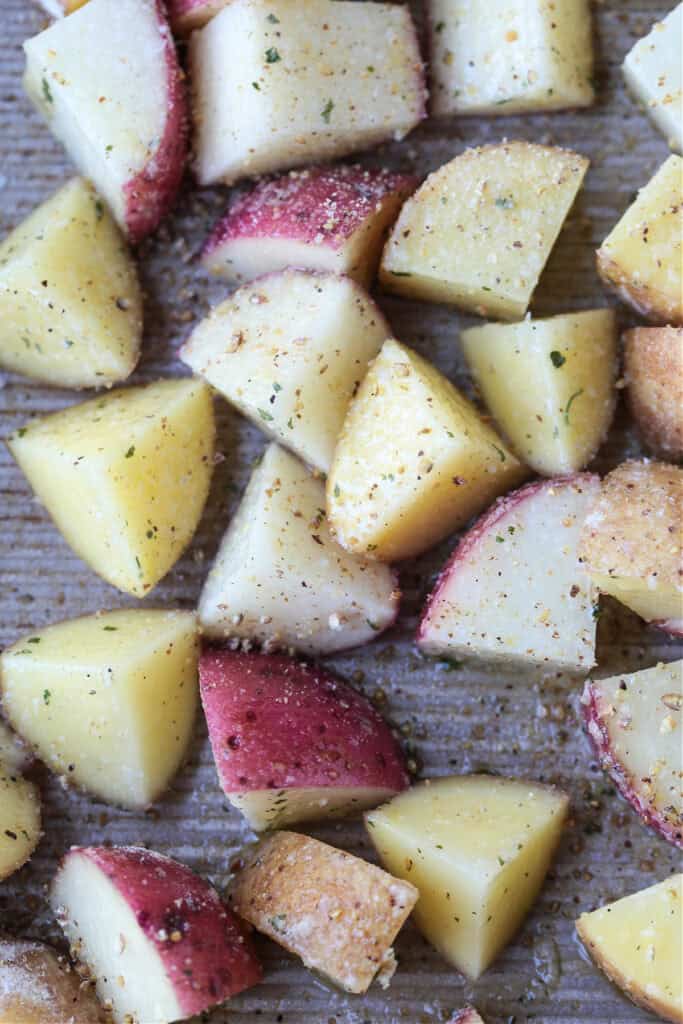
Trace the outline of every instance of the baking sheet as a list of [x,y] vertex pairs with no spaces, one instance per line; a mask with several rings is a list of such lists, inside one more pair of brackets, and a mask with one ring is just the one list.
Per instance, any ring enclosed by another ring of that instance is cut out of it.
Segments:
[[[201,1019],[212,1022],[286,1024],[417,1024],[446,1021],[451,1011],[471,1000],[489,1022],[645,1022],[654,1018],[629,1003],[585,960],[572,935],[577,913],[660,880],[681,864],[676,850],[643,827],[593,763],[577,717],[579,684],[558,676],[545,679],[447,667],[419,656],[412,643],[417,616],[436,572],[453,545],[454,538],[402,569],[404,600],[398,626],[366,648],[327,661],[378,701],[403,733],[424,776],[483,769],[555,782],[569,789],[573,803],[572,817],[550,878],[518,938],[477,984],[466,983],[408,924],[395,943],[400,966],[387,993],[374,986],[365,997],[346,996],[326,988],[275,944],[258,941],[266,973],[262,984]],[[593,251],[631,199],[668,154],[667,145],[624,92],[618,65],[630,47],[673,4],[650,0],[607,0],[595,6],[598,103],[581,113],[482,120],[427,121],[405,141],[372,151],[361,162],[425,174],[472,145],[512,137],[570,146],[592,159],[585,186],[555,249],[534,300],[533,311],[543,316],[608,302],[595,275]],[[30,864],[0,886],[0,932],[58,942],[62,939],[46,905],[45,888],[63,851],[72,843],[143,843],[181,860],[223,886],[231,860],[248,835],[237,812],[229,809],[217,785],[204,725],[200,720],[190,760],[160,804],[146,814],[122,811],[67,791],[38,768],[44,800],[44,838]],[[66,546],[2,445],[0,449],[0,647],[50,622],[100,609],[136,604],[96,577]],[[144,354],[133,383],[186,372],[176,359],[177,348],[195,322],[229,289],[205,278],[192,259],[209,226],[226,201],[228,189],[188,190],[176,213],[138,253],[147,302]],[[0,235],[6,232],[72,173],[72,168],[21,92],[21,42],[44,27],[45,17],[27,0],[0,0]],[[263,441],[258,431],[218,400],[219,448],[226,458],[217,468],[207,509],[190,550],[144,604],[193,608],[209,563]],[[400,339],[420,350],[466,390],[470,385],[457,342],[459,331],[474,320],[445,307],[378,296]],[[599,622],[599,676],[639,669],[680,655],[672,643],[622,608],[608,603]],[[77,396],[6,376],[0,389],[0,435],[4,437],[28,417],[73,403]],[[603,472],[641,449],[621,405],[611,435],[595,464]],[[309,829],[317,837],[371,859],[372,853],[358,821]],[[633,322],[621,306],[623,324]]]

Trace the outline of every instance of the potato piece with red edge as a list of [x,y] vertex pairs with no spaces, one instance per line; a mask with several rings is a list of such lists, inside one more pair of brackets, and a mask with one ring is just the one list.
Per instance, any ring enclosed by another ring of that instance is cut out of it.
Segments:
[[664,17],[657,20],[648,34],[638,39],[625,58],[622,69],[627,87],[668,142],[670,147],[680,152],[683,148],[683,71],[681,57],[681,40],[683,33],[683,4],[679,4]]
[[410,349],[389,338],[374,361],[351,404],[339,438],[327,484],[327,510],[333,534],[343,547],[362,556],[385,561],[404,559],[424,551],[465,522],[500,493],[520,482],[529,471],[510,453],[495,432],[483,422],[473,405],[434,367]]
[[7,445],[38,497],[73,550],[101,577],[124,592],[144,597],[173,566],[189,543],[198,525],[208,494],[213,465],[215,428],[210,390],[201,380],[167,379],[141,387],[119,389],[28,422],[11,436]]
[[604,440],[612,420],[616,401],[617,353],[617,330],[615,314],[612,309],[598,309],[558,315],[544,320],[527,319],[517,324],[489,324],[464,330],[461,337],[465,357],[482,396],[496,423],[515,451],[531,468],[546,476],[575,473],[589,463]]
[[683,660],[664,665],[660,663],[653,668],[600,680],[592,679],[586,682],[580,703],[587,731],[603,770],[608,772],[623,797],[633,806],[644,822],[671,842],[683,848]]
[[230,0],[167,0],[168,14],[171,26],[175,34],[181,37],[187,37],[192,32],[201,28],[225,7]]
[[0,940],[0,1021],[6,1024],[105,1024],[104,1010],[98,1003],[92,987],[83,984],[83,980],[70,966],[66,958],[60,957],[48,946],[38,942],[15,940]]
[[230,904],[239,915],[290,952],[300,957],[308,968],[319,972],[347,992],[363,994],[377,974],[385,988],[396,966],[392,943],[413,908],[418,894],[413,885],[393,877],[374,865],[314,839],[297,833],[278,831],[264,838],[255,847],[244,852],[242,862],[229,890]]
[[509,667],[531,665],[584,674],[595,664],[597,590],[579,563],[578,541],[587,511],[599,492],[599,477],[585,474],[567,478],[532,483],[501,499],[463,536],[442,572],[424,610],[416,641],[425,653],[455,658],[475,659]]
[[397,616],[400,597],[397,575],[390,569],[349,554],[334,541],[326,521],[324,483],[310,474],[302,462],[272,443],[253,472],[241,503],[224,537],[199,599],[200,626],[208,637],[224,639],[237,638],[258,642],[269,648],[292,647],[307,654],[325,654],[366,643],[393,624]]
[[417,186],[417,178],[381,169],[369,169],[356,165],[312,167],[258,183],[234,202],[213,230],[202,251],[202,264],[212,273],[238,283],[251,280],[269,272],[295,267],[346,274],[367,288],[373,280],[387,234],[402,204]]
[[153,851],[136,847],[72,847],[62,860],[51,886],[50,904],[77,958],[89,968],[102,1003],[111,1004],[113,1024],[127,1024],[132,1020],[153,1024],[165,1024],[197,1015],[260,981],[262,971],[245,928],[222,902],[212,886],[183,864]]
[[255,831],[353,814],[383,802],[409,785],[403,754],[388,724],[364,696],[323,668],[283,656],[208,649],[200,659],[200,692],[221,787],[231,804],[239,808]]
[[153,231],[174,203],[180,184],[188,148],[187,103],[181,71],[161,0],[91,0],[84,6],[23,44],[26,58],[24,89],[84,177],[91,180],[131,242],[136,243]]
[[201,185],[235,180],[343,156],[389,140],[403,138],[425,115],[425,85],[416,31],[407,5],[374,2],[361,4],[339,0],[233,0],[190,40],[189,59],[196,131],[196,174]]
[[41,204],[0,243],[0,367],[55,386],[77,388],[110,386],[129,377],[139,358],[142,333],[142,297],[137,272],[118,227],[93,189],[84,179],[74,178]]
[[672,155],[662,165],[647,185],[643,187],[597,251],[597,268],[602,280],[618,294],[620,298],[649,320],[657,323],[683,325],[683,158]]
[[683,874],[677,874],[645,889],[591,912],[582,914],[576,923],[578,936],[597,966],[636,1004],[675,1024],[683,1023],[683,973],[680,968],[683,957]]
[[579,544],[579,556],[583,561],[585,570],[599,590],[614,597],[646,620],[674,634],[683,634],[683,571],[681,551],[681,524],[683,517],[683,470],[665,463],[627,461],[606,476],[585,521]]
[[41,838],[41,804],[39,791],[37,786],[0,761],[0,882],[25,864],[30,858]]
[[677,460],[683,456],[683,328],[663,327],[639,327],[626,332],[624,336],[624,374],[627,385],[630,408],[647,446],[662,457]]
[[[589,160],[568,150],[516,141],[469,149],[432,173],[404,205],[384,249],[379,272],[380,283],[387,291],[424,301],[446,302],[480,315],[513,321],[523,318],[539,278],[586,173]],[[492,253],[492,238],[497,243]]]
[[322,473],[329,472],[335,446],[351,399],[365,375],[369,361],[377,354],[391,330],[379,308],[361,287],[349,279],[332,274],[288,269],[265,276],[237,290],[231,297],[217,306],[194,330],[180,352],[182,360],[207,381],[262,430]]
[[367,831],[385,869],[417,886],[420,895],[413,915],[416,925],[448,962],[475,981],[513,937],[539,893],[561,835],[568,809],[568,796],[557,789],[539,783],[488,775],[466,775],[427,780],[399,795],[385,805],[366,814]]
[[485,1023],[477,1011],[472,1007],[465,1007],[453,1016],[448,1024],[485,1024]]

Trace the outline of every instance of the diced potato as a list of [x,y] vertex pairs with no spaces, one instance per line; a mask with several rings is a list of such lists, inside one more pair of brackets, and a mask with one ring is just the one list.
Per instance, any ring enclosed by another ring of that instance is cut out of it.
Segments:
[[648,35],[638,40],[626,57],[622,68],[627,86],[642,105],[656,126],[668,140],[670,147],[680,152],[683,147],[683,63],[681,57],[681,41],[683,37],[683,4],[679,4],[663,19],[655,23]]
[[507,450],[497,434],[482,421],[473,405],[435,368],[410,349],[389,338],[372,364],[350,407],[336,450],[327,485],[327,507],[333,533],[343,547],[360,555],[387,561],[406,558],[425,550],[461,525],[498,495],[513,486],[527,474],[526,468]]
[[587,171],[589,160],[571,151],[523,142],[512,142],[469,149],[431,174],[414,196],[405,203],[385,248],[380,268],[380,281],[387,290],[421,300],[452,303],[468,311],[505,320],[520,319],[525,314],[540,275]]
[[647,185],[640,190],[637,197],[612,230],[597,252],[598,271],[604,282],[612,287],[623,301],[654,322],[683,325],[683,158],[673,155],[667,159]]
[[674,461],[683,456],[683,328],[663,327],[639,327],[626,332],[624,338],[624,368],[631,410],[646,444],[657,453]]
[[588,464],[605,438],[615,408],[617,363],[617,332],[615,315],[609,308],[562,314],[543,321],[527,319],[517,324],[489,324],[463,331],[462,342],[466,359],[485,402],[498,426],[518,456],[539,473],[550,476],[574,473]]
[[683,973],[680,966],[683,961],[683,874],[677,874],[648,888],[581,916],[576,924],[578,934],[585,947],[601,970],[638,1005],[675,1024],[683,1023]]
[[290,269],[264,277],[238,290],[197,326],[180,353],[184,361],[268,434],[293,451],[316,469],[327,474],[350,400],[366,373],[368,361],[375,356],[391,331],[379,308],[361,287],[345,277]]
[[41,837],[40,795],[37,787],[0,761],[0,882],[22,866],[31,856]]
[[431,111],[434,116],[456,113],[462,115],[504,115],[523,112],[549,111],[590,105],[595,97],[592,82],[593,62],[592,27],[588,0],[572,0],[568,3],[554,3],[543,0],[490,0],[485,4],[469,0],[428,0],[431,62]]
[[66,957],[58,957],[51,948],[41,943],[25,941],[0,940],[0,1021],[4,1024],[105,1024],[105,1015],[98,1003],[92,987],[84,983],[80,975],[70,968]]
[[536,783],[485,775],[447,777],[421,783],[366,816],[368,831],[382,864],[394,875],[412,882],[420,892],[413,919],[427,938],[452,965],[472,979],[478,978],[512,938],[538,895],[557,845],[568,809],[568,796],[553,788]]
[[142,330],[142,300],[136,270],[117,225],[91,186],[81,178],[71,180],[23,221],[0,245],[0,367],[58,386],[73,388],[108,386],[129,376],[138,360]]
[[192,731],[198,698],[197,668],[198,648],[195,615],[186,612],[135,609],[108,612],[59,623],[17,642],[0,656],[0,688],[4,709],[19,734],[35,749],[42,761],[67,781],[107,801],[126,807],[145,807],[159,796],[167,786],[185,756]]
[[236,637],[261,642],[269,648],[291,646],[305,653],[327,653],[366,643],[395,621],[400,597],[396,576],[390,569],[353,556],[339,547],[331,537],[326,518],[324,485],[293,456],[272,443],[254,471],[240,505],[224,537],[199,601],[200,624],[207,635],[220,638]]
[[208,385],[196,380],[162,380],[148,386],[117,391],[31,421],[14,433],[7,444],[35,492],[74,551],[108,582],[132,595],[143,596],[166,574],[187,546],[198,524],[208,493],[213,464],[214,427],[212,403]]

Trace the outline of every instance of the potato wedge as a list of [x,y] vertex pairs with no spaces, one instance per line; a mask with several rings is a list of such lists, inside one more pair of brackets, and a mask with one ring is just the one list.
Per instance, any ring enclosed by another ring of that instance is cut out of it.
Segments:
[[40,796],[37,786],[0,762],[0,882],[24,865],[30,858],[41,838],[41,808]]
[[70,967],[65,957],[58,957],[54,950],[42,943],[16,940],[0,940],[0,1022],[7,1024],[105,1024],[105,1012],[98,1002],[92,987],[83,983],[83,979]]
[[630,407],[645,443],[657,454],[675,461],[683,457],[683,328],[663,327],[639,327],[626,332],[624,336],[624,371]]
[[622,69],[627,86],[653,122],[667,140],[670,147],[680,152],[683,148],[683,71],[681,57],[681,39],[683,35],[683,4],[679,3],[667,16],[655,23],[649,33],[637,41],[625,58]]

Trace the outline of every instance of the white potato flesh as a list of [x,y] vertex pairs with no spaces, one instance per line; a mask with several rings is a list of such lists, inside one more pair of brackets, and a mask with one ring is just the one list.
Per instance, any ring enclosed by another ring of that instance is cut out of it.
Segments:
[[591,105],[594,97],[592,28],[589,0],[573,0],[569,3],[554,3],[542,0],[490,0],[485,4],[464,0],[429,0],[429,18],[431,65],[431,111],[436,116],[451,114],[506,115],[516,113],[546,111]]
[[0,245],[0,367],[59,387],[78,388],[109,386],[128,377],[138,360],[142,331],[142,299],[136,268],[127,250],[125,240],[97,194],[85,180],[76,177],[30,214]]
[[392,796],[393,790],[368,787],[321,787],[257,790],[229,793],[229,800],[246,818],[251,829],[257,832],[281,828],[305,821],[326,820],[351,816],[368,807],[376,806]]
[[136,609],[109,612],[59,623],[21,640],[0,655],[0,688],[4,709],[14,727],[52,771],[99,798],[123,807],[146,807],[164,791],[186,755],[192,732],[198,699],[197,670],[198,646],[195,616],[191,613]]
[[637,41],[625,58],[622,69],[627,86],[668,141],[671,148],[680,152],[683,147],[683,63],[681,59],[681,40],[683,36],[683,4],[679,4],[667,16],[653,25],[649,33]]
[[346,277],[290,269],[269,275],[243,287],[216,308],[195,329],[180,353],[184,361],[258,426],[318,470],[327,474],[350,400],[365,375],[368,363],[378,352],[391,330],[378,307],[362,288]]
[[201,184],[230,183],[237,179],[340,156],[407,134],[424,117],[424,83],[416,32],[407,6],[382,3],[362,4],[332,0],[235,0],[190,39],[190,74],[193,90],[196,131],[196,171]]
[[174,564],[193,536],[207,498],[213,466],[214,424],[210,388],[199,380],[162,380],[148,386],[115,390],[103,396],[33,420],[13,434],[7,444],[34,491],[74,551],[98,574],[121,590],[140,597],[146,595]]
[[326,653],[366,643],[396,620],[399,597],[395,575],[389,568],[357,558],[341,549],[331,538],[326,519],[324,486],[293,456],[272,443],[254,471],[240,505],[226,533],[200,597],[199,616],[203,631],[211,637],[232,637],[258,641],[272,647],[293,647],[305,653]]
[[683,960],[683,874],[677,874],[648,888],[581,916],[576,924],[578,935],[597,965],[637,1004],[665,1019],[679,1024],[683,1019],[683,973],[680,966]]
[[104,1012],[98,1004],[92,987],[84,983],[80,975],[70,968],[65,957],[57,955],[53,949],[41,943],[16,940],[0,940],[0,1021],[7,1024],[105,1024]]
[[514,935],[538,895],[560,837],[568,806],[568,797],[556,789],[533,782],[491,776],[475,775],[446,777],[421,783],[382,807],[366,814],[368,833],[386,870],[418,887],[420,896],[412,916],[424,935],[452,965],[472,979],[477,979]]
[[0,761],[0,882],[20,868],[31,856],[41,837],[41,824],[40,797],[38,789],[33,783],[23,778],[12,769]]
[[414,195],[404,205],[383,253],[379,280],[386,290],[421,300],[451,303],[479,315],[508,320],[521,319],[526,311],[539,278],[587,171],[589,160],[571,151],[523,142],[512,142],[469,149],[431,174]]
[[462,340],[465,357],[482,396],[500,430],[520,459],[542,475],[551,476],[575,473],[589,463],[604,440],[612,419],[616,402],[617,350],[617,328],[615,315],[611,308],[559,315],[545,320],[526,319],[518,324],[488,324],[463,331]]

